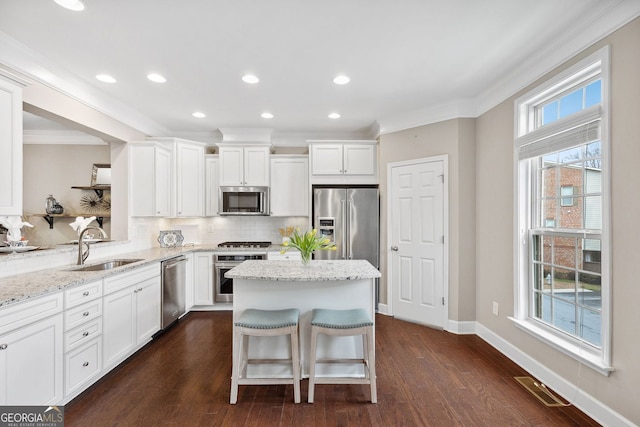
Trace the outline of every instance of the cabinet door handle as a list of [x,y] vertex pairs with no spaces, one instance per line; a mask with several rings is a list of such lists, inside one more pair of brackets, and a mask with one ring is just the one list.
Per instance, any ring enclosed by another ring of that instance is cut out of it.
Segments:
[[88,312],[84,312],[83,315],[85,317],[89,316],[90,313],[87,311]]
[[83,291],[83,296],[89,296],[90,292],[89,294],[89,291],[85,291],[84,293]]
[[399,247],[398,249],[398,246],[394,246],[396,245],[390,247],[391,251],[398,251]]
[[85,367],[89,366],[89,362],[85,361],[82,366]]
[[83,337],[86,337],[90,334],[88,333],[90,332],[86,331],[82,333]]
[[8,345],[7,344],[3,344],[1,345],[0,346],[0,350],[4,350],[7,349]]

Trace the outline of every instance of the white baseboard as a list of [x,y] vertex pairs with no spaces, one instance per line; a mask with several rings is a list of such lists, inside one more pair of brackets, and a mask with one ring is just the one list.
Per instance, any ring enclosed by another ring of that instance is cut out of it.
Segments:
[[388,310],[388,305],[379,303],[378,306],[378,313],[381,314],[389,315]]
[[445,330],[452,333],[460,335],[476,334],[476,321],[460,321],[448,320]]
[[521,350],[479,323],[475,322],[475,330],[477,335],[539,380],[600,424],[613,427],[621,426],[635,426],[635,424],[582,390],[576,389],[576,385],[569,382]]

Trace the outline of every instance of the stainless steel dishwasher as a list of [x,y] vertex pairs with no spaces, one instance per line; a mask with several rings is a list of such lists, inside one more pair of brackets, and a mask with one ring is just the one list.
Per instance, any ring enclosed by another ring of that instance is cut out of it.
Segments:
[[166,260],[161,263],[162,279],[162,329],[164,330],[185,313],[185,294],[186,268],[187,258],[184,256],[178,256],[173,258]]

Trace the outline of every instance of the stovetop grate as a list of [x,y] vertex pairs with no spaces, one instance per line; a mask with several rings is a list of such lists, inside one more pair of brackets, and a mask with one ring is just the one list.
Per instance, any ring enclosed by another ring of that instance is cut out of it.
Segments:
[[263,242],[265,241],[259,242],[250,242],[231,241],[227,242],[218,243],[218,247],[229,248],[266,248],[270,246],[272,242]]

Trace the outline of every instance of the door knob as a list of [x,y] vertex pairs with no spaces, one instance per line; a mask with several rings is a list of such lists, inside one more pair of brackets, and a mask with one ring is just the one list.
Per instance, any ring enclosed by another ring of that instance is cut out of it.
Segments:
[[394,245],[393,247],[392,245],[390,249],[393,251],[398,251],[398,247]]

